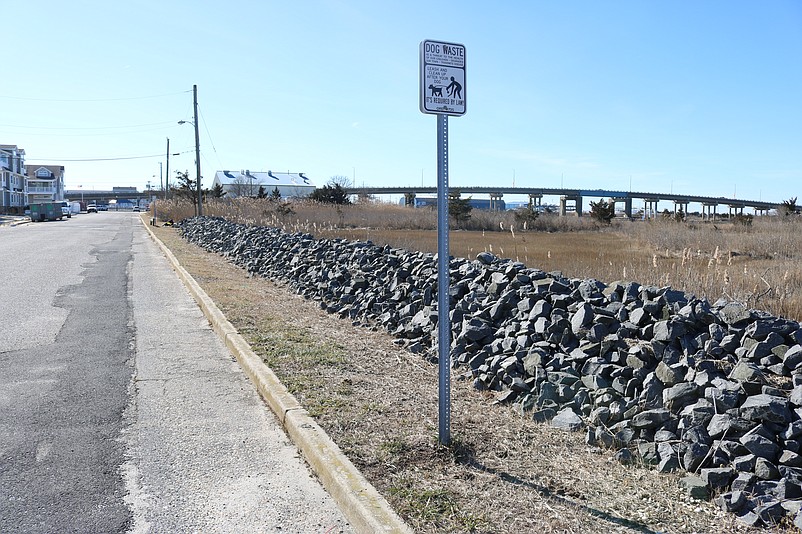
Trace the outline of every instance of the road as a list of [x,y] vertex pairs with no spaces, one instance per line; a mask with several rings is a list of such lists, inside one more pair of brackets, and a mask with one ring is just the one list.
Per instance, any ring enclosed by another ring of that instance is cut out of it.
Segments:
[[143,228],[136,213],[79,214],[69,220],[0,228],[0,532],[351,532],[345,518],[311,474],[275,420]]

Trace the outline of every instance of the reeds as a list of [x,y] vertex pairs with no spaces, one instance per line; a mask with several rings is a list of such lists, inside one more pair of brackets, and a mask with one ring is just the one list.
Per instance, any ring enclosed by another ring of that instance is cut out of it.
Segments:
[[[671,286],[714,301],[721,297],[742,302],[748,306],[802,321],[802,220],[797,217],[757,217],[749,227],[730,222],[675,222],[671,220],[634,221],[615,221],[612,226],[600,226],[588,217],[543,215],[525,225],[516,222],[513,213],[473,210],[471,219],[462,225],[453,225],[449,240],[451,255],[471,258],[483,250],[547,271],[559,271],[573,278],[593,278],[606,282],[622,280],[657,286]],[[376,203],[339,206],[293,201],[290,213],[276,209],[276,203],[255,199],[238,199],[234,201],[213,201],[204,206],[204,214],[224,217],[243,224],[279,227],[288,232],[307,232],[321,238],[334,237],[366,241],[414,250],[435,252],[437,247],[436,212],[428,208],[414,209],[396,205]],[[159,203],[160,218],[182,219],[195,213],[191,204],[170,201]]]

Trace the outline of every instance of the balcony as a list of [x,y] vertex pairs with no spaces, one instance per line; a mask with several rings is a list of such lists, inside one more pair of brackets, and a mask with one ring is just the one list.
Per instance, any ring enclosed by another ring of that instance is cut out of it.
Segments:
[[32,186],[28,185],[28,194],[52,194],[56,193],[56,186]]

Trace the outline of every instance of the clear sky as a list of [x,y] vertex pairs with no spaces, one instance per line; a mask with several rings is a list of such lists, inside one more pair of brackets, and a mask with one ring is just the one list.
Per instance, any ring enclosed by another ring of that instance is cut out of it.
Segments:
[[170,137],[170,170],[194,170],[194,131],[178,120],[192,120],[192,85],[198,84],[202,173],[207,187],[217,169],[303,172],[320,186],[336,175],[349,176],[358,185],[436,185],[436,117],[419,112],[419,42],[426,39],[463,43],[467,49],[466,116],[450,119],[450,184],[633,190],[778,201],[802,195],[802,2],[797,0],[557,1],[437,1],[311,0],[284,1],[132,0],[127,2],[27,0],[5,10],[3,27],[4,73],[0,96],[0,144],[15,144],[25,149],[28,163],[64,164],[68,189],[158,185]]

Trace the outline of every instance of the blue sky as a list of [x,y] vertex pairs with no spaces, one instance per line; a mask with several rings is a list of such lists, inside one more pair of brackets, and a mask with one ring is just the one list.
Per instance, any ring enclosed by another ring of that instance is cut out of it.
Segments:
[[670,1],[382,2],[355,0],[282,1],[134,0],[129,2],[29,0],[18,4],[4,23],[5,82],[0,90],[0,144],[16,144],[26,150],[28,163],[64,164],[68,189],[158,185],[168,136],[171,144],[171,170],[194,170],[193,126],[176,122],[192,119],[192,85],[198,84],[202,173],[208,186],[216,169],[304,172],[320,186],[336,175],[349,176],[358,185],[436,185],[436,117],[419,112],[419,42],[426,39],[463,43],[467,49],[466,116],[450,119],[450,185],[505,185],[648,191],[780,201],[802,193],[802,1]]

